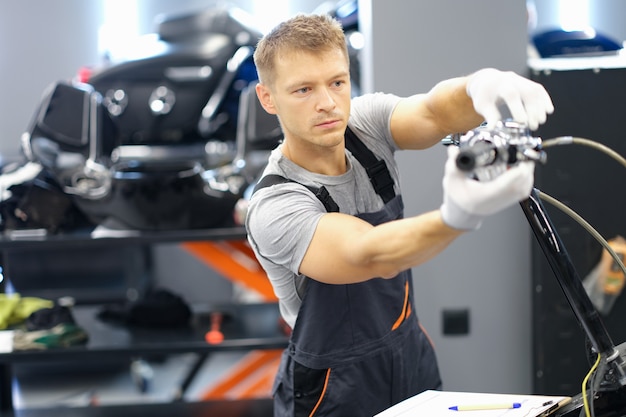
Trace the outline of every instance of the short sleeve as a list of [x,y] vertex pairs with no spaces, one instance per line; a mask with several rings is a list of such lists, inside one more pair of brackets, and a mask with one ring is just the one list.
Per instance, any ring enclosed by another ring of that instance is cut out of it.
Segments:
[[319,220],[326,212],[320,201],[306,188],[298,184],[287,183],[276,185],[257,191],[251,199],[246,220],[247,231],[256,253],[266,260],[271,259],[272,263],[284,267],[297,274],[301,263],[314,234]]

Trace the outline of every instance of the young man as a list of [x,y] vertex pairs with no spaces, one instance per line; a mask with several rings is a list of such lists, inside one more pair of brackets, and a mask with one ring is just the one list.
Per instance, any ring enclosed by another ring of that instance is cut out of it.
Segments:
[[527,198],[532,188],[534,164],[521,162],[494,180],[484,183],[469,179],[455,167],[456,147],[450,147],[443,180],[444,201],[440,209],[405,219],[394,152],[400,149],[424,149],[439,143],[447,134],[470,131],[484,121],[495,122],[501,119],[497,106],[505,103],[516,120],[535,128],[553,111],[551,100],[542,86],[509,72],[485,69],[471,75],[443,81],[427,93],[404,98],[386,94],[369,94],[351,100],[348,53],[341,25],[328,16],[300,15],[280,24],[260,41],[254,56],[260,80],[256,92],[265,111],[278,116],[285,139],[272,153],[264,175],[251,199],[246,220],[249,241],[273,285],[283,317],[292,329],[289,347],[285,350],[274,388],[275,416],[371,416],[423,390],[442,388],[436,358],[427,336],[421,331],[413,303],[411,268],[433,258],[464,232],[478,228],[483,218]]

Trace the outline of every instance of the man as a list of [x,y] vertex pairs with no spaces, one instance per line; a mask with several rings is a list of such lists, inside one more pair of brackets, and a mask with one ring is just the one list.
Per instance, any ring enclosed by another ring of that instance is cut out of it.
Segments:
[[497,106],[506,103],[513,118],[535,129],[553,110],[551,100],[542,86],[509,72],[485,69],[468,76],[443,81],[427,93],[404,98],[378,93],[351,99],[348,56],[342,27],[329,16],[299,15],[277,26],[260,41],[254,55],[260,81],[255,91],[265,111],[277,115],[285,138],[272,153],[264,175],[250,201],[246,222],[249,241],[272,283],[279,300],[281,314],[292,329],[289,347],[285,350],[274,388],[275,416],[371,416],[423,390],[442,388],[435,355],[427,336],[421,331],[415,311],[410,268],[433,258],[464,232],[478,228],[483,218],[527,198],[532,188],[534,164],[528,162],[520,163],[489,183],[469,179],[455,167],[456,147],[450,147],[443,180],[444,201],[440,209],[405,219],[394,152],[400,149],[427,149],[449,134],[468,131],[484,121],[495,122],[502,119]]

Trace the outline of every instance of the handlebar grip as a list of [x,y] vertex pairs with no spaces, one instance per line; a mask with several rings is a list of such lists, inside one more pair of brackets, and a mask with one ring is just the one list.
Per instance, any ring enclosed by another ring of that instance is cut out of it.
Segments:
[[496,162],[498,154],[497,148],[490,142],[482,141],[474,144],[470,147],[463,149],[461,149],[456,159],[456,164],[460,171],[471,172],[477,167],[481,167],[490,165]]

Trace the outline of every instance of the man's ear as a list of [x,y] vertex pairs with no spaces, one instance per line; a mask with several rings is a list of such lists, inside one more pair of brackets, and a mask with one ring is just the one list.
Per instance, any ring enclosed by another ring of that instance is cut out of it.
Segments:
[[265,111],[271,114],[277,114],[275,107],[272,100],[271,93],[268,87],[263,84],[258,83],[255,88],[258,99]]

